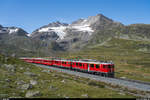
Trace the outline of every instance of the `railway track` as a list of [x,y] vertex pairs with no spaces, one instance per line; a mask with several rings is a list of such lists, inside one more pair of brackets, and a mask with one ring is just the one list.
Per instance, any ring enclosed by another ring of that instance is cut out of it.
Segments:
[[95,80],[107,83],[114,85],[122,86],[128,89],[137,90],[141,91],[150,92],[150,83],[146,82],[139,81],[135,80],[125,79],[119,78],[115,78],[103,77],[96,75],[85,73],[71,70],[59,68],[51,66],[44,65],[38,64],[33,64],[39,67],[46,68],[54,70],[61,72],[63,72],[69,74],[78,76],[91,79],[94,80]]
[[134,82],[142,84],[150,85],[150,82],[145,82],[137,80],[129,79],[117,78],[114,79],[124,80],[127,81]]

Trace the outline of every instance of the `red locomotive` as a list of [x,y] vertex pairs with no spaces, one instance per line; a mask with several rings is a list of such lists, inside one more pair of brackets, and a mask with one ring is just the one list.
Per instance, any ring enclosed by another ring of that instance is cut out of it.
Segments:
[[52,58],[54,59],[38,58],[20,58],[23,60],[30,63],[44,64],[45,65],[54,66],[58,67],[65,68],[73,70],[81,71],[90,73],[95,74],[97,74],[103,76],[110,77],[114,77],[114,64],[111,62],[104,62],[93,60],[72,60],[60,59],[56,59]]

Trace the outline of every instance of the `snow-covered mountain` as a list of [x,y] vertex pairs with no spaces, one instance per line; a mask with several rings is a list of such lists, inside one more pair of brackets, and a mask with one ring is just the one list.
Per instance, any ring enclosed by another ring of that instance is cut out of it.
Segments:
[[24,55],[24,51],[25,52],[30,55],[31,54],[44,55],[48,56],[47,55],[51,53],[52,55],[58,51],[76,50],[84,48],[85,46],[92,45],[105,42],[113,37],[129,39],[150,39],[149,30],[149,25],[139,25],[135,24],[135,25],[124,26],[124,25],[118,22],[113,21],[112,19],[108,18],[101,14],[99,14],[95,16],[88,16],[90,17],[84,19],[80,19],[69,24],[64,23],[60,22],[54,22],[47,25],[45,25],[37,29],[30,34],[27,33],[27,32],[20,28],[16,27],[4,27],[0,24],[0,52],[5,52],[3,53],[8,54],[9,51],[11,53],[9,54],[21,52],[19,53]]
[[78,42],[82,42],[82,44],[86,42],[91,39],[93,34],[98,30],[105,29],[103,28],[115,27],[121,24],[119,23],[117,23],[101,14],[99,14],[95,16],[89,16],[88,18],[84,19],[80,19],[71,23],[71,24],[62,23],[57,21],[58,22],[54,22],[39,28],[40,29],[37,29],[30,34],[30,37],[34,39],[38,39],[46,41],[55,41],[57,42],[64,47],[67,45],[68,49],[70,46],[68,45],[72,45],[72,43]]
[[58,22],[54,22],[44,26],[34,31],[30,36],[34,38],[37,37],[39,38],[44,36],[45,34],[47,37],[49,34],[51,39],[51,34],[56,40],[60,40],[64,39],[64,37],[68,34],[67,31],[68,30],[72,30],[82,32],[88,32],[90,34],[95,31],[93,30],[92,29],[89,24],[84,23],[82,23],[87,21],[85,20],[83,20],[83,22],[77,24],[76,22],[76,24],[74,23],[69,25],[69,24],[62,23]]
[[[31,52],[29,51],[39,52],[39,51],[47,55],[51,49],[52,51],[61,50],[59,51],[69,50],[76,50],[76,48],[79,49],[83,47],[91,40],[92,40],[97,31],[105,29],[110,27],[111,28],[121,24],[115,22],[112,20],[106,17],[101,14],[97,14],[99,15],[89,17],[84,19],[80,19],[69,24],[60,22],[54,22],[47,25],[45,25],[37,29],[30,34],[27,33],[27,32],[20,28],[16,27],[2,27],[4,26],[0,25],[0,46],[4,48],[4,52],[7,51],[6,49],[7,49],[14,48],[14,51],[12,52],[19,52],[22,50],[25,52]],[[9,45],[10,48],[7,47]]]
[[67,31],[70,30],[71,30],[75,33],[80,32],[80,33],[82,32],[87,34],[88,35],[92,35],[92,33],[94,33],[98,28],[102,28],[108,25],[115,23],[114,21],[106,17],[101,14],[99,14],[95,16],[91,16],[86,19],[80,19],[76,21],[75,21],[71,24],[69,24],[58,22],[51,23],[40,28],[34,31],[30,36],[33,38],[37,38],[44,39],[43,37],[45,37],[45,39],[49,38],[51,41],[51,39],[54,40],[61,40],[65,39],[65,37],[69,34],[73,34]]

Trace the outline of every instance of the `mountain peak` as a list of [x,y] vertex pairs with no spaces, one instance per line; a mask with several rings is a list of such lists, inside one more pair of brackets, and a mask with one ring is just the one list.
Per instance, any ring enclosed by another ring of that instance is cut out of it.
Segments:
[[81,18],[76,21],[72,22],[72,25],[81,24],[83,22],[84,22],[85,19],[82,18],[81,20]]
[[22,29],[14,26],[10,27],[3,27],[1,24],[0,26],[0,33],[4,33],[10,35],[23,36],[27,36],[28,33]]
[[104,16],[104,15],[100,13],[95,16]]
[[77,34],[78,34],[82,33],[81,34],[88,37],[89,35],[89,37],[97,30],[99,30],[113,26],[115,24],[114,21],[106,17],[102,14],[98,14],[95,16],[89,16],[89,17],[85,19],[81,18],[73,22],[71,23],[73,24],[69,24],[63,23],[58,21],[50,23],[49,24],[42,27],[41,27],[33,32],[32,31],[31,37],[36,38],[36,37],[41,39],[41,36],[43,41],[43,39],[47,39],[48,38],[43,38],[44,37],[48,37],[49,39],[47,40],[53,40],[54,37],[54,40],[63,40],[63,39],[68,37],[74,35],[75,39],[76,37],[78,38]]
[[50,23],[45,27],[56,27],[63,26],[67,26],[69,24],[65,23],[62,23],[58,21]]

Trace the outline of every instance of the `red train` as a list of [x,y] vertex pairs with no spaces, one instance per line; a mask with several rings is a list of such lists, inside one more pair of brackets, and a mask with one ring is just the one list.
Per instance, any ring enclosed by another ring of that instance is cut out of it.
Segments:
[[111,62],[103,62],[92,60],[72,60],[58,59],[54,59],[38,58],[20,58],[23,60],[30,63],[44,64],[45,65],[54,66],[58,67],[65,68],[73,70],[81,71],[90,73],[95,74],[96,74],[107,77],[114,77],[114,64]]

